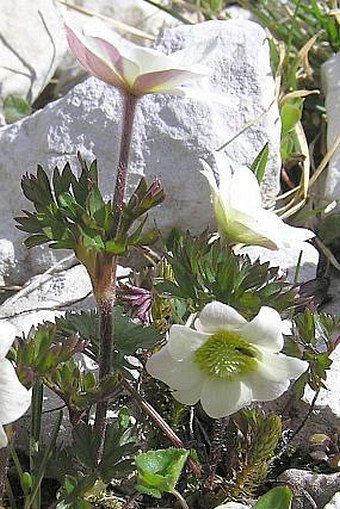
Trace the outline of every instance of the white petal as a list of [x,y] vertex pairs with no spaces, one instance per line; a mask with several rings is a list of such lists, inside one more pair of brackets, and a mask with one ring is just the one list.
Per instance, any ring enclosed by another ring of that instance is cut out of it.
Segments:
[[203,170],[201,170],[202,175],[204,175],[206,179],[207,179],[213,193],[218,194],[219,190],[214,173],[212,169],[207,162],[202,159],[200,159],[200,163],[201,162],[203,166]]
[[246,324],[240,329],[240,333],[244,339],[257,346],[260,346],[272,352],[279,352],[283,347],[283,338],[282,333],[283,323],[278,312],[270,307],[262,306],[258,314],[253,320]]
[[169,354],[177,361],[181,361],[192,355],[191,354],[195,351],[209,338],[209,335],[197,331],[185,326],[181,325],[173,325],[170,330],[168,340],[167,346]]
[[315,237],[315,233],[308,229],[300,227],[294,227],[284,223],[283,232],[283,240],[282,238],[283,247],[290,247],[295,246],[296,243],[301,243]]
[[0,359],[4,358],[5,357],[13,342],[18,332],[16,327],[13,325],[5,321],[0,320]]
[[231,241],[248,245],[258,245],[274,250],[278,249],[277,240],[277,230],[273,233],[273,229],[266,228],[266,224],[263,215],[266,211],[259,209],[251,215],[236,209],[223,210],[224,215],[215,207],[215,213],[221,230],[227,238]]
[[229,190],[231,202],[231,207],[250,215],[262,208],[262,202],[259,183],[253,171],[244,166],[240,166],[234,171],[231,182],[230,190]]
[[0,449],[7,446],[8,441],[7,436],[2,425],[0,423]]
[[2,359],[0,362],[0,424],[7,424],[16,420],[24,414],[30,406],[31,394],[20,382],[10,361],[6,359]]
[[189,389],[185,390],[178,390],[173,392],[172,394],[175,399],[181,403],[187,405],[194,405],[199,401],[201,392],[202,383],[202,379],[201,378],[200,382],[193,386]]
[[146,369],[150,375],[164,382],[173,389],[185,389],[185,390],[197,385],[202,377],[201,372],[194,363],[191,358],[185,360],[181,362],[175,361],[169,353],[166,346],[156,353],[152,355],[146,364]]
[[199,315],[199,317],[195,322],[195,327],[199,332],[212,333],[222,329],[231,330],[235,330],[247,322],[233,307],[217,301],[213,301],[205,306]]
[[232,173],[230,165],[227,157],[222,151],[214,152],[214,155],[219,176],[219,190],[221,203],[227,212],[231,205],[231,193]]
[[283,382],[289,379],[297,379],[302,373],[306,371],[309,365],[308,362],[282,354],[276,354],[266,353],[263,349],[262,354],[262,359],[259,363],[257,373],[265,379],[269,381],[278,382]]
[[207,378],[202,386],[201,397],[201,405],[205,412],[212,418],[219,418],[230,415],[251,403],[252,399],[252,390],[239,380],[229,382],[225,380]]
[[288,379],[283,381],[277,382],[272,381],[264,378],[258,373],[254,373],[249,375],[244,379],[244,383],[250,387],[252,391],[253,395],[253,401],[271,401],[281,396],[288,388],[290,384],[290,380]]

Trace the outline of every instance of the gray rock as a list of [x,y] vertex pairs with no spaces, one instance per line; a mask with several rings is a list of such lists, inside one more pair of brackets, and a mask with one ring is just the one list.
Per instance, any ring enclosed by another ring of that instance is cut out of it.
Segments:
[[[329,59],[322,67],[322,77],[323,89],[326,97],[325,102],[327,113],[327,145],[328,149],[332,148],[336,139],[340,133],[340,52]],[[340,193],[340,149],[339,147],[329,163],[326,178],[324,184],[324,197],[330,201],[339,199]]]
[[[135,187],[141,175],[145,174],[150,182],[156,177],[160,178],[166,192],[166,200],[150,217],[151,224],[155,219],[163,234],[175,226],[199,232],[213,221],[209,187],[201,172],[200,157],[212,163],[212,152],[229,140],[226,150],[231,163],[237,169],[238,164],[250,164],[266,141],[271,145],[269,163],[263,186],[264,195],[269,202],[278,191],[280,128],[277,107],[274,98],[274,83],[270,68],[269,55],[265,31],[255,23],[242,20],[212,21],[193,26],[182,26],[165,32],[157,46],[167,52],[183,49],[189,62],[196,55],[213,70],[211,76],[203,79],[195,88],[201,99],[152,95],[143,97],[138,105],[132,146],[128,191]],[[16,279],[22,280],[47,268],[65,253],[53,252],[44,246],[27,251],[22,244],[24,235],[13,227],[13,216],[19,216],[22,208],[31,208],[22,195],[19,184],[21,175],[26,171],[35,172],[37,163],[43,164],[49,173],[56,164],[61,165],[68,161],[75,167],[77,150],[89,160],[98,157],[101,187],[108,198],[112,194],[117,157],[120,126],[120,97],[118,91],[91,77],[76,87],[64,98],[49,105],[29,118],[0,130],[0,149],[2,156],[0,166],[1,184],[0,209],[1,213],[0,236],[13,242],[19,272]],[[241,132],[242,127],[252,120],[254,124]],[[208,48],[209,54],[203,58]]]
[[278,480],[290,486],[294,493],[292,509],[319,509],[324,507],[339,489],[340,477],[340,473],[328,474],[316,474],[306,470],[290,469],[279,476]]
[[14,94],[25,98],[31,103],[36,99],[52,77],[67,48],[61,28],[61,21],[53,0],[13,0],[1,2],[0,33],[0,59],[1,63],[0,72],[0,99],[4,99],[8,94]]

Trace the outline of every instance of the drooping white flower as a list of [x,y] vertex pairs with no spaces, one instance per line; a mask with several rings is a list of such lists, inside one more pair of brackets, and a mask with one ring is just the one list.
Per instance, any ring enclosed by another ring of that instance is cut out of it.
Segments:
[[16,336],[16,329],[13,325],[6,323],[1,323],[0,326],[0,448],[7,446],[7,437],[3,427],[5,425],[14,422],[26,412],[30,405],[31,399],[31,392],[24,387],[20,382],[17,376],[14,368],[11,362],[5,357]]
[[123,39],[113,32],[103,23],[93,17],[81,30],[75,28],[75,24],[67,20],[65,25],[67,38],[70,48],[80,63],[90,74],[111,85],[137,96],[159,92],[176,94],[183,92],[181,85],[207,75],[209,71],[207,67],[198,64],[194,65],[185,62],[181,52],[167,55],[153,49],[138,46]]
[[286,247],[290,247],[303,242],[315,236],[313,232],[307,229],[299,227],[293,227],[287,224],[275,213],[263,208],[261,199],[260,186],[254,173],[248,167],[240,166],[233,174],[225,155],[221,152],[215,152],[215,160],[218,173],[219,183],[217,183],[212,169],[206,162],[202,160],[203,168],[202,173],[207,179],[212,191],[214,210],[220,233],[231,243],[241,243],[247,245],[258,245],[274,250]]
[[146,368],[150,375],[166,383],[173,391],[173,397],[184,404],[193,405],[200,401],[203,408],[210,417],[217,418],[233,414],[253,401],[269,401],[277,398],[287,390],[291,379],[296,379],[308,368],[308,362],[279,353],[284,345],[282,331],[285,325],[277,311],[269,307],[262,307],[256,317],[248,323],[234,308],[216,301],[206,305],[195,322],[195,329],[181,325],[173,325],[170,330],[167,344],[161,350],[150,357],[146,364]]

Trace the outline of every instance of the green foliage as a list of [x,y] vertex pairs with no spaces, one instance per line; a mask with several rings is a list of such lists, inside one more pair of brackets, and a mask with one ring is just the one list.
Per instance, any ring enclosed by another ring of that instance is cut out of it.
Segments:
[[339,333],[340,319],[324,313],[316,313],[312,311],[306,310],[294,317],[294,322],[293,335],[288,338],[284,350],[288,355],[292,354],[301,357],[309,362],[309,370],[301,376],[294,385],[296,396],[301,397],[306,383],[315,391],[325,387],[324,380],[326,380],[327,372],[332,362],[329,356],[339,342]]
[[13,123],[31,114],[32,109],[29,103],[23,98],[19,96],[13,95],[8,95],[3,102],[3,110],[6,123],[9,124]]
[[286,486],[280,486],[272,489],[264,495],[259,498],[253,509],[290,509],[292,501],[293,494],[290,488]]
[[92,426],[81,423],[73,429],[73,445],[68,454],[76,466],[76,472],[65,477],[59,496],[60,502],[57,508],[72,508],[76,507],[83,508],[91,507],[91,505],[81,505],[87,498],[96,482],[100,480],[106,485],[114,479],[119,479],[128,475],[134,470],[133,457],[138,449],[133,429],[130,424],[130,416],[126,408],[122,408],[114,421],[107,424],[102,456],[98,463],[98,449],[100,438]]
[[248,0],[238,0],[238,4],[248,9],[268,28],[275,38],[285,43],[287,47],[288,53],[287,58],[295,58],[299,50],[316,34],[318,34],[317,42],[312,46],[310,54],[311,63],[313,67],[318,68],[334,52],[340,51],[340,28],[338,20],[332,9],[332,2],[328,0],[313,0],[306,2],[299,0],[258,0],[256,3]]
[[172,448],[167,449],[153,450],[143,453],[139,453],[135,458],[138,474],[138,483],[135,488],[141,492],[155,497],[160,499],[164,492],[172,492],[177,484],[180,475],[185,462],[190,452],[183,449]]
[[95,400],[98,399],[98,389],[95,376],[91,371],[82,372],[76,363],[72,358],[56,367],[55,371],[45,378],[45,382],[66,404],[70,414],[70,418],[73,425],[77,424],[83,412],[88,409]]
[[269,466],[269,462],[273,455],[278,442],[281,437],[282,427],[280,417],[275,415],[266,415],[258,410],[244,409],[240,412],[236,425],[239,431],[239,435],[237,447],[238,455],[238,463],[232,481],[228,487],[230,494],[235,497],[252,495],[266,478]]
[[23,177],[21,184],[25,197],[34,204],[35,212],[24,211],[25,216],[16,218],[18,228],[30,234],[24,243],[28,248],[46,243],[53,249],[73,249],[81,261],[85,262],[89,251],[106,253],[116,255],[125,253],[129,245],[135,245],[146,244],[154,241],[156,237],[156,230],[146,233],[142,232],[145,219],[138,225],[132,233],[128,233],[133,223],[137,219],[151,208],[159,204],[164,198],[164,193],[156,181],[148,188],[144,177],[140,182],[128,203],[123,205],[120,225],[115,226],[115,205],[110,201],[104,201],[98,186],[98,173],[96,160],[89,166],[81,160],[82,171],[78,179],[72,172],[68,162],[61,171],[54,169],[51,184],[46,173],[42,167],[38,166],[37,175],[27,174]]
[[[142,325],[137,323],[123,312],[123,308],[119,306],[115,306],[113,312],[113,341],[116,348],[117,360],[123,361],[123,356],[136,354],[137,350],[143,348],[150,348],[159,341],[160,335],[153,325]],[[99,341],[99,316],[97,311],[91,310],[92,311],[67,312],[64,318],[56,318],[57,334],[61,336],[70,335],[77,333],[86,343],[85,351],[95,360],[97,358]]]
[[283,311],[293,306],[296,301],[296,293],[288,283],[279,276],[279,269],[270,267],[269,263],[251,262],[247,255],[236,255],[220,240],[211,241],[206,232],[196,237],[188,233],[183,234],[175,229],[168,241],[169,252],[166,258],[172,269],[173,275],[172,280],[160,278],[156,281],[156,290],[172,297],[185,301],[188,312],[194,312],[200,310],[206,303],[216,300],[225,303],[234,307],[247,318],[255,316],[262,305],[269,305],[279,311]]
[[70,359],[76,351],[80,351],[83,347],[82,343],[74,333],[60,338],[56,338],[56,326],[53,324],[44,324],[32,329],[26,338],[20,340],[15,351],[15,356],[18,374],[22,382],[30,386],[37,377],[48,377],[55,371],[58,365]]
[[281,156],[284,162],[294,155],[300,153],[300,145],[295,130],[296,124],[302,119],[303,99],[297,98],[289,99],[285,100],[280,109],[280,113],[282,126],[281,137]]
[[258,182],[261,183],[263,179],[266,167],[268,161],[269,151],[269,144],[267,141],[263,147],[254,160],[251,166],[251,168],[257,178]]

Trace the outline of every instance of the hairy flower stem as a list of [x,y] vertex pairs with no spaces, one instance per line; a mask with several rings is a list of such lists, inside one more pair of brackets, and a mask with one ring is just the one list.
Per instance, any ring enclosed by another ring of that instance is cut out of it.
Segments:
[[[100,320],[99,370],[99,384],[112,372],[112,358],[114,346],[113,341],[113,330],[112,317],[116,294],[117,255],[107,260],[104,255],[104,260],[98,260],[95,287],[95,294]],[[124,200],[129,157],[129,153],[132,135],[134,115],[138,97],[124,91],[123,98],[123,102],[122,125],[117,173],[113,199],[114,208],[113,217],[113,236],[117,233],[120,221],[122,206]],[[100,459],[101,451],[104,439],[107,409],[108,401],[101,401],[97,403],[94,427],[100,437],[100,445],[97,456],[98,462]]]
[[132,138],[133,124],[138,97],[128,92],[123,92],[123,116],[121,140],[116,180],[113,199],[114,207],[113,230],[113,234],[117,233],[119,225],[122,205],[124,200],[126,184],[129,156],[129,152]]
[[208,469],[207,476],[204,482],[205,488],[211,490],[214,488],[214,482],[217,468],[219,461],[221,457],[222,449],[224,442],[224,438],[227,426],[229,422],[229,418],[228,416],[214,421],[213,432],[212,440],[208,460]]
[[6,478],[6,474],[8,455],[8,449],[5,447],[0,449],[0,506],[2,505],[3,495],[5,484]]

